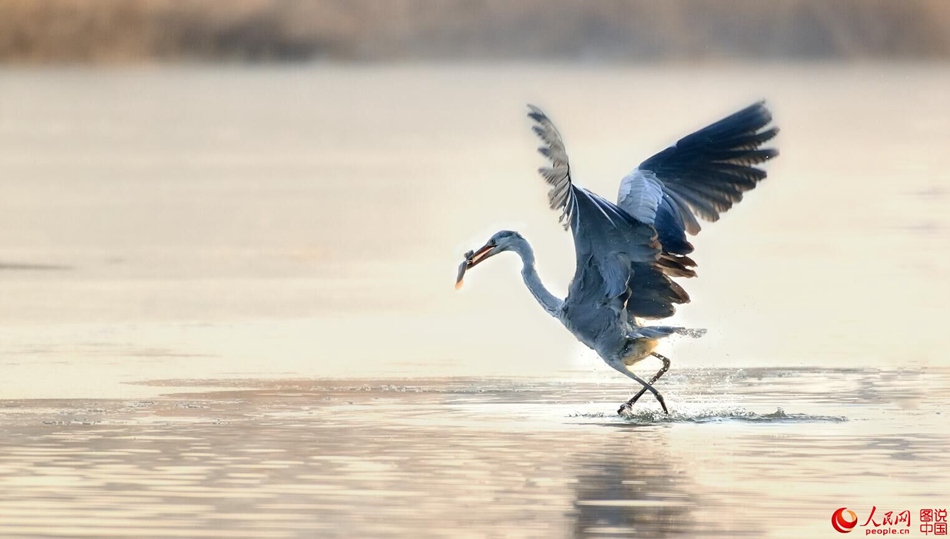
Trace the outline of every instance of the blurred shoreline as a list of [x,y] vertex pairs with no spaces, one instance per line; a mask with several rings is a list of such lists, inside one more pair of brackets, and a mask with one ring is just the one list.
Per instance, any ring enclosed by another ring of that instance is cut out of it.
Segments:
[[940,60],[950,59],[950,4],[934,0],[919,0],[900,2],[847,0],[831,3],[818,0],[790,0],[776,3],[673,0],[661,3],[643,1],[582,3],[568,0],[531,0],[514,4],[494,1],[385,2],[332,0],[250,0],[239,2],[216,0],[8,0],[0,4],[0,64],[131,64],[157,62],[308,62],[322,60],[366,62],[419,61],[559,61],[577,63],[691,63],[769,60]]

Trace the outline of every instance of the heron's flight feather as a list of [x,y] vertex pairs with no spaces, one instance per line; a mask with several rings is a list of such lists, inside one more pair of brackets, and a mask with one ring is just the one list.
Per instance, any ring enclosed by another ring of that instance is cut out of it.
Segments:
[[[779,132],[777,127],[765,129],[773,119],[764,102],[758,102],[681,139],[675,144],[644,161],[637,169],[622,180],[618,204],[640,218],[634,205],[637,200],[628,201],[626,194],[638,192],[637,184],[648,178],[660,181],[665,193],[678,195],[679,202],[685,202],[687,208],[675,207],[676,210],[690,209],[698,216],[713,222],[740,200],[743,192],[753,189],[767,175],[765,171],[754,166],[765,162],[778,155],[778,151],[772,148],[760,149],[761,145],[773,138]],[[689,227],[688,232],[694,234],[699,232],[698,222],[696,227]]]

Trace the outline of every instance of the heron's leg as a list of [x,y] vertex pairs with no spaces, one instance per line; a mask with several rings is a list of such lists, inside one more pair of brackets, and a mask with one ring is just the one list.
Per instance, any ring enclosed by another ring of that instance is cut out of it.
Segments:
[[[650,353],[659,359],[663,362],[662,368],[650,379],[649,384],[653,384],[664,374],[669,370],[670,364],[670,359],[662,355],[655,352]],[[648,390],[644,387],[634,396],[627,402],[627,406],[632,407],[643,394]]]
[[[651,384],[644,380],[628,369],[626,365],[621,361],[609,361],[608,359],[607,364],[619,372],[630,378],[632,378],[643,386],[643,391],[650,391],[655,397],[660,404],[665,413],[669,413],[663,397]],[[628,411],[630,407],[628,403],[624,403],[618,411],[618,414],[622,414],[626,408]]]
[[[643,386],[643,388],[640,393],[641,394],[646,391],[650,391],[658,401],[665,414],[670,414],[666,406],[663,396],[649,383],[628,370],[625,370],[624,374],[638,382]],[[622,405],[618,411],[618,414],[622,415],[626,411],[630,410],[632,405],[630,400]]]

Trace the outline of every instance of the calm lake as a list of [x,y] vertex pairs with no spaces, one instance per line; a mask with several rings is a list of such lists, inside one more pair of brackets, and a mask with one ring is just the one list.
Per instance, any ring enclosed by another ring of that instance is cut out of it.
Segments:
[[[950,507],[948,305],[950,294],[950,67],[926,65],[784,65],[648,68],[540,66],[373,66],[0,70],[0,431],[0,537],[837,537],[831,514],[843,506],[857,514],[856,536],[890,529],[884,513],[910,511],[909,537],[922,537],[920,510]],[[621,176],[680,137],[760,98],[767,98],[781,131],[767,181],[694,239],[700,277],[681,282],[693,298],[670,322],[709,330],[704,338],[672,340],[659,348],[674,364],[657,386],[672,408],[667,418],[645,397],[627,420],[614,413],[635,389],[539,309],[519,279],[517,258],[501,256],[471,271],[459,293],[452,286],[461,255],[501,229],[519,230],[534,245],[542,279],[562,296],[574,271],[571,239],[548,208],[525,103],[542,106],[564,135],[575,181],[613,200]]]

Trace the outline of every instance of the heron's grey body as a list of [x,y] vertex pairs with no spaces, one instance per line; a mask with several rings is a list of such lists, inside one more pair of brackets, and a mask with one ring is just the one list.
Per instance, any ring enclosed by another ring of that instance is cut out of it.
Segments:
[[[654,352],[659,339],[677,333],[699,336],[697,330],[666,326],[643,326],[642,320],[667,318],[675,312],[675,305],[689,302],[689,296],[671,277],[695,277],[695,263],[688,255],[694,250],[685,233],[696,234],[700,229],[696,216],[713,222],[767,175],[755,166],[777,155],[777,150],[758,148],[777,134],[777,128],[766,129],[772,117],[763,103],[757,103],[682,139],[644,162],[622,180],[617,205],[573,184],[568,158],[560,135],[548,117],[537,107],[530,106],[529,117],[536,122],[532,128],[545,144],[539,150],[551,164],[538,170],[550,186],[548,197],[551,208],[561,212],[560,220],[573,234],[577,267],[564,301],[546,290],[535,269],[535,258],[531,246],[518,232],[502,231],[495,234],[483,248],[467,257],[469,268],[506,249],[517,253],[523,261],[522,276],[527,287],[543,309],[560,321],[580,341],[597,352],[607,364],[641,384],[644,388],[624,406],[629,407],[644,391],[651,390],[666,411],[662,396],[651,386],[668,368],[669,360]],[[637,376],[628,367],[652,354],[663,360],[664,367],[649,383]]]

